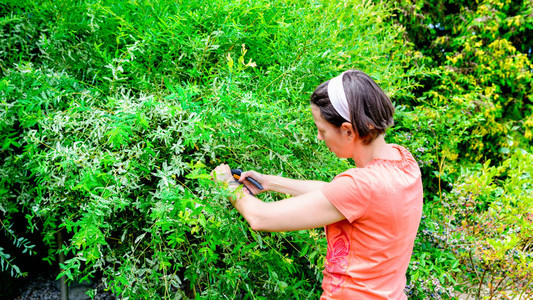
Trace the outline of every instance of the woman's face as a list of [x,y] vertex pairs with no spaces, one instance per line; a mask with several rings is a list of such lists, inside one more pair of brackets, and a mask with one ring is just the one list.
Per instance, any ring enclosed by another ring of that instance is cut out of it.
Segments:
[[326,121],[322,116],[319,108],[316,104],[311,104],[311,109],[314,120],[316,126],[318,131],[317,136],[318,140],[323,140],[330,151],[337,155],[340,158],[346,158],[351,157],[347,152],[345,147],[346,143],[346,137],[341,133],[341,129],[336,127],[332,124]]

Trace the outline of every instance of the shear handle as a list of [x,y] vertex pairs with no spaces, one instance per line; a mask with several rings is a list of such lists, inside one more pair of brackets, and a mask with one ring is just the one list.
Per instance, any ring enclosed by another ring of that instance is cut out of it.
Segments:
[[[253,178],[249,177],[248,177],[245,179],[249,181],[260,190],[263,190],[263,186]],[[231,172],[234,178],[238,180],[239,178],[240,180],[240,176],[243,171],[240,169],[231,169]]]

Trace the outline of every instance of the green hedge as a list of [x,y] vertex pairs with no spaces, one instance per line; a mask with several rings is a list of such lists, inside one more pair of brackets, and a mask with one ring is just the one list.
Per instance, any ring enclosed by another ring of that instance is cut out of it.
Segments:
[[[52,263],[59,250],[67,255],[62,274],[75,281],[102,276],[105,286],[123,298],[220,298],[241,299],[316,298],[319,294],[326,244],[321,230],[271,234],[253,232],[226,200],[223,191],[213,186],[206,174],[222,161],[233,166],[292,177],[328,180],[352,163],[339,160],[318,143],[309,108],[309,96],[317,84],[351,67],[369,72],[393,97],[409,93],[414,83],[409,83],[401,28],[391,24],[387,8],[363,2],[233,1],[176,1],[48,1],[0,4],[1,129],[0,208],[3,227],[6,231],[20,213],[26,217],[28,231],[39,231],[50,252],[39,254]],[[15,269],[17,260],[0,253],[2,269],[20,276],[25,270]],[[56,246],[56,235],[60,230],[68,237],[65,245]],[[277,200],[281,195],[266,195],[265,201]],[[26,237],[26,232],[14,232],[16,239]]]

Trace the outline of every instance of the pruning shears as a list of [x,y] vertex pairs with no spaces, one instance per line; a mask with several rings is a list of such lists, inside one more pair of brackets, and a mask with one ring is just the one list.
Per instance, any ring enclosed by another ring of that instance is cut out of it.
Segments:
[[[239,180],[243,171],[240,169],[231,169],[231,173],[234,179]],[[260,190],[263,190],[263,186],[253,178],[249,177],[246,177],[246,181],[247,180]],[[251,194],[253,195],[254,193],[250,192],[252,191],[245,186],[244,186],[250,193]],[[242,184],[240,181],[239,184]]]

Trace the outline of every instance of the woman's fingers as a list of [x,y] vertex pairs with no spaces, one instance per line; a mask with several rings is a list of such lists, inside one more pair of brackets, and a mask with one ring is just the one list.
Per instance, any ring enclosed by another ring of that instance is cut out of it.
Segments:
[[264,177],[262,174],[252,170],[244,172],[240,174],[239,182],[243,183],[247,187],[255,194],[260,193],[264,191],[264,189],[261,189],[251,182],[250,179],[254,180],[262,186],[265,186]]
[[218,166],[211,172],[211,176],[213,180],[222,181],[228,181],[232,178],[231,171],[231,170],[227,164],[222,164]]
[[[242,172],[238,181],[246,186],[254,195],[262,192],[266,191],[265,187],[266,183],[263,174],[250,170],[251,171]],[[231,172],[231,168],[226,164],[220,164],[219,166],[215,167],[211,173],[212,180],[216,181],[220,181],[231,182],[235,180]],[[254,181],[253,183],[250,181]]]
[[257,175],[257,172],[251,170],[249,171],[241,172],[240,177],[238,180],[239,182],[244,183],[244,180],[248,177],[252,177],[252,179],[254,175]]

